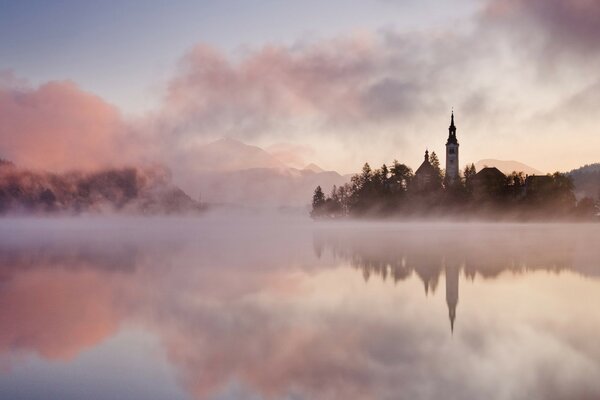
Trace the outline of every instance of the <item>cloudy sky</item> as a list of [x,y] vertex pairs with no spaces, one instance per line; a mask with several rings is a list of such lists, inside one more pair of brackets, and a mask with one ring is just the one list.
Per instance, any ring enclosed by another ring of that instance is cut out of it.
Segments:
[[302,150],[302,158],[345,173],[357,170],[365,160],[377,165],[397,159],[417,168],[425,148],[443,153],[451,108],[456,112],[462,164],[488,158],[521,161],[544,171],[566,170],[599,160],[600,52],[600,2],[594,0],[381,0],[279,1],[271,0],[177,1],[156,0],[115,2],[0,0],[0,156],[30,167],[56,170],[145,161],[174,165],[197,146],[225,135],[264,147],[289,143]]

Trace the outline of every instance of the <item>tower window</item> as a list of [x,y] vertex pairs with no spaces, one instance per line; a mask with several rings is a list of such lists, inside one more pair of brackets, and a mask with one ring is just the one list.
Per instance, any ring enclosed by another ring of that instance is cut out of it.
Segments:
[[449,154],[455,154],[455,149],[454,148],[450,148],[449,150]]

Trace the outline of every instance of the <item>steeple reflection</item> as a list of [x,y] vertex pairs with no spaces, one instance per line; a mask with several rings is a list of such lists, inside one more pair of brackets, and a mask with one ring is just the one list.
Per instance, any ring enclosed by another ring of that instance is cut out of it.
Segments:
[[457,265],[447,265],[445,269],[446,285],[446,300],[448,307],[451,331],[453,334],[454,330],[454,324],[456,317],[456,308],[458,303],[459,293],[459,274],[460,270]]
[[348,229],[330,229],[317,231],[314,236],[314,247],[322,253],[328,251],[337,259],[348,262],[353,267],[361,270],[364,277],[379,276],[385,280],[389,274],[397,282],[415,275],[423,282],[425,295],[435,294],[440,276],[445,275],[446,300],[451,333],[454,333],[459,297],[459,281],[461,276],[473,281],[478,276],[484,279],[493,279],[504,273],[520,274],[538,270],[557,272],[568,270],[587,276],[597,275],[597,269],[588,266],[599,255],[593,246],[582,246],[586,238],[574,236],[568,237],[548,229],[533,231],[532,227],[514,225],[514,229],[466,229],[462,227],[455,228],[431,225],[411,230],[409,224],[392,233],[388,232],[384,235],[376,235],[370,230]]

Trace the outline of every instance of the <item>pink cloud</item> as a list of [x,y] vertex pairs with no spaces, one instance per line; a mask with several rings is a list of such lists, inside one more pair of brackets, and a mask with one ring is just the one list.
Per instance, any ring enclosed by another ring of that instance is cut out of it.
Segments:
[[6,78],[0,85],[0,138],[0,157],[8,159],[20,166],[36,169],[64,170],[73,169],[89,169],[122,162],[126,158],[125,135],[127,128],[117,108],[107,103],[99,97],[83,91],[72,82],[50,82],[34,88],[8,83]]

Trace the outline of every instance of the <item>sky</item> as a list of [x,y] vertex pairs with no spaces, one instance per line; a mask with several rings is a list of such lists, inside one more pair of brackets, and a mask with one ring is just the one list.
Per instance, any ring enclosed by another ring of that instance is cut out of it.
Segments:
[[567,170],[598,161],[600,138],[596,114],[600,101],[600,3],[594,0],[388,0],[274,1],[242,0],[169,2],[164,0],[95,2],[89,1],[0,1],[0,156],[26,166],[56,170],[138,162],[159,162],[173,167],[180,159],[192,156],[196,147],[226,135],[264,148],[282,143],[310,149],[305,160],[345,173],[357,171],[365,160],[376,166],[397,159],[417,169],[425,149],[443,154],[451,109],[455,109],[462,165],[487,158],[517,160],[544,171]]

